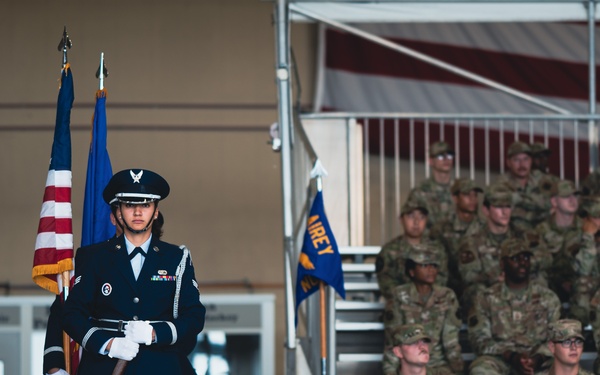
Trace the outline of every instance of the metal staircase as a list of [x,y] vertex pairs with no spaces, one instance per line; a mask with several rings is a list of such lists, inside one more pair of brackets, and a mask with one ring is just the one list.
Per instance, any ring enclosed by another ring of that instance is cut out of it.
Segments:
[[336,333],[337,373],[341,375],[347,374],[368,373],[381,374],[381,362],[383,347],[383,323],[381,317],[384,305],[379,296],[379,290],[375,273],[375,258],[381,248],[377,246],[363,246],[361,247],[343,247],[339,248],[343,261],[342,268],[344,273],[346,294],[346,300],[337,299],[335,304],[336,314],[335,329]]

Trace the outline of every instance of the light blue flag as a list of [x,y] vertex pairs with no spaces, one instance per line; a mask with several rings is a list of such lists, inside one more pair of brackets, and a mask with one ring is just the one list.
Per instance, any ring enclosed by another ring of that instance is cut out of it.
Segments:
[[84,203],[81,246],[84,246],[108,240],[115,234],[115,227],[110,221],[110,206],[103,201],[103,191],[112,176],[112,169],[110,159],[107,150],[106,90],[99,90],[96,95],[96,102],[88,162]]

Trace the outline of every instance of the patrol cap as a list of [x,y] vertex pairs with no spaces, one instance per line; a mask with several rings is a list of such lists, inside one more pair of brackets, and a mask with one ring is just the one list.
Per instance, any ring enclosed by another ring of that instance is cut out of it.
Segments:
[[114,174],[103,191],[103,197],[106,203],[111,204],[115,202],[138,204],[162,200],[166,198],[170,191],[169,185],[165,179],[153,171],[141,169],[127,169]]
[[460,193],[468,193],[474,190],[479,193],[483,193],[483,189],[476,184],[473,180],[466,178],[460,178],[455,181],[451,188],[451,194],[456,195]]
[[527,247],[528,243],[522,239],[514,238],[510,238],[503,241],[500,248],[500,252],[501,258],[514,256],[524,252],[532,254],[532,251]]
[[413,261],[418,264],[432,264],[439,265],[439,260],[437,254],[433,251],[426,245],[420,244],[416,244],[418,245],[414,245],[408,253],[407,258]]
[[441,141],[433,143],[430,147],[429,152],[429,156],[431,157],[435,157],[439,155],[448,154],[454,155],[455,153],[452,149],[448,143]]
[[533,154],[532,153],[531,147],[526,143],[518,141],[516,141],[510,145],[507,151],[507,157],[509,158],[513,156],[521,153],[525,153],[529,155]]
[[551,196],[568,197],[572,195],[577,195],[581,193],[580,191],[576,189],[575,185],[572,181],[568,180],[559,180],[554,183],[551,190]]
[[534,156],[542,155],[544,154],[549,155],[551,154],[551,150],[545,146],[546,145],[540,142],[536,142],[532,144],[531,144],[530,148],[531,150],[531,154]]
[[408,199],[403,205],[401,209],[401,216],[412,212],[416,210],[420,210],[424,213],[422,214],[428,215],[428,211],[424,203],[422,203],[420,199],[411,198],[413,199]]
[[512,206],[513,202],[512,192],[505,188],[499,185],[490,185],[486,190],[484,196],[484,202],[486,202],[491,206],[499,207]]
[[431,338],[425,333],[424,327],[420,324],[406,324],[404,325],[400,325],[393,328],[391,337],[393,346],[414,344],[415,343],[422,339],[430,342]]
[[563,319],[550,323],[548,327],[548,335],[549,341],[563,341],[569,339],[575,338],[579,338],[585,340],[582,334],[582,325],[580,321],[573,319]]

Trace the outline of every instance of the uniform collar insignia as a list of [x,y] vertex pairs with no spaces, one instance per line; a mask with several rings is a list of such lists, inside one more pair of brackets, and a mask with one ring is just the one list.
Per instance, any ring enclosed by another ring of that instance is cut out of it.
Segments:
[[153,246],[153,250],[156,252],[159,252],[160,250],[157,246]]

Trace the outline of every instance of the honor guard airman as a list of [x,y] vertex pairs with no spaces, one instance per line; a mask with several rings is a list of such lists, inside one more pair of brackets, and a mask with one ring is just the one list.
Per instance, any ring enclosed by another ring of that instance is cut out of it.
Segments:
[[189,374],[194,372],[187,357],[190,342],[194,342],[204,325],[205,309],[201,302],[189,250],[184,246],[176,246],[162,241],[151,233],[152,224],[158,217],[158,203],[169,195],[170,188],[165,179],[150,170],[138,169],[130,169],[115,173],[104,190],[103,197],[107,204],[118,204],[117,218],[123,226],[124,234],[106,242],[79,249],[76,254],[85,254],[86,261],[78,264],[75,283],[64,307],[63,324],[66,332],[84,348],[78,371],[79,375],[99,375],[112,374],[117,362],[127,361],[124,374]]

